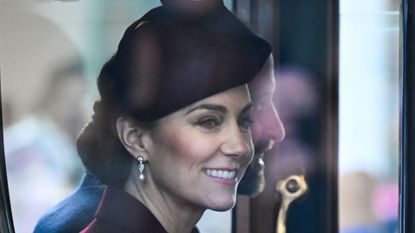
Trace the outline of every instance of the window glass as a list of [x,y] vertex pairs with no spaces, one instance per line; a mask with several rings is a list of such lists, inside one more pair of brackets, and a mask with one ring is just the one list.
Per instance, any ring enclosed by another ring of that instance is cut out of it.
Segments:
[[389,233],[397,232],[398,204],[398,165],[399,141],[399,0],[372,0],[368,1],[348,0],[340,0],[340,105],[339,156],[340,186],[339,195],[340,233],[376,232]]

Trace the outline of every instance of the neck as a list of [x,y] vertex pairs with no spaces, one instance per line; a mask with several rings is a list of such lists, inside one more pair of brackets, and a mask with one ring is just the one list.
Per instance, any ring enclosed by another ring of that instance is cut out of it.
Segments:
[[149,209],[162,225],[168,233],[178,233],[191,232],[201,217],[205,209],[190,204],[173,196],[155,185],[154,180],[148,175],[146,176],[145,181],[140,181],[137,174],[136,169],[133,169],[123,189],[140,201]]

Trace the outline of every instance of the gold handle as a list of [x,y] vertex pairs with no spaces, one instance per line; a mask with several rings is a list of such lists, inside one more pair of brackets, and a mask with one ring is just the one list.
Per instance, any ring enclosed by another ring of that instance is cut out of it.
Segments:
[[288,209],[291,203],[296,199],[303,195],[307,191],[308,187],[306,182],[304,176],[292,175],[285,179],[280,181],[276,186],[276,190],[281,193],[282,197],[281,207],[280,207],[277,219],[276,233],[286,233],[286,220]]

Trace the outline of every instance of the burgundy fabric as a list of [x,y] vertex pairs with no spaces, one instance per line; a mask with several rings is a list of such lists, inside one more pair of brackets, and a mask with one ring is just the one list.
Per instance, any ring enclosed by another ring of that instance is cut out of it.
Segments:
[[[95,215],[95,219],[80,233],[168,233],[161,224],[149,210],[138,200],[123,190],[111,187],[107,187],[103,195],[101,202]],[[196,228],[190,233],[200,233]]]
[[252,81],[256,76],[271,53],[271,46],[264,40],[256,35],[240,21],[222,3],[207,11],[197,13],[172,6],[163,6],[152,9],[141,18],[128,27],[119,44],[117,52],[104,66],[98,79],[98,89],[100,93],[102,103],[109,105],[121,112],[132,116],[143,121],[153,121],[207,97]]

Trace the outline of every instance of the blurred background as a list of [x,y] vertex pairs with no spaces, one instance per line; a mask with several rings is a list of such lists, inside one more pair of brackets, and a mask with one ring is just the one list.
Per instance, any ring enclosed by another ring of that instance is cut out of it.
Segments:
[[340,63],[339,92],[340,96],[339,162],[339,196],[340,204],[339,208],[341,232],[348,233],[397,232],[398,204],[399,132],[399,89],[400,15],[400,1],[396,0],[342,0],[340,4]]
[[[160,5],[159,0],[89,0],[85,1],[19,0],[0,0],[0,63],[4,134],[6,161],[13,217],[17,233],[31,232],[38,219],[49,209],[75,189],[84,171],[73,146],[77,134],[90,117],[93,102],[97,99],[96,80],[101,67],[113,54],[125,28],[151,8]],[[339,215],[341,233],[395,233],[398,213],[399,119],[399,0],[340,0],[339,93]],[[317,168],[311,160],[310,154],[316,153],[306,141],[319,142],[313,134],[320,96],[313,80],[315,75],[306,67],[284,63],[278,68],[276,103],[287,130],[287,137],[278,150],[278,168],[274,173],[281,177],[291,171],[290,163],[310,173]],[[229,214],[223,215],[220,228],[201,227],[201,233],[230,233],[231,221]],[[280,55],[288,61],[286,53],[283,48],[275,54],[277,63]],[[225,5],[231,10],[234,5],[234,1],[228,0]],[[303,48],[306,44],[297,44],[298,52]],[[306,32],[314,28],[295,28]]]

